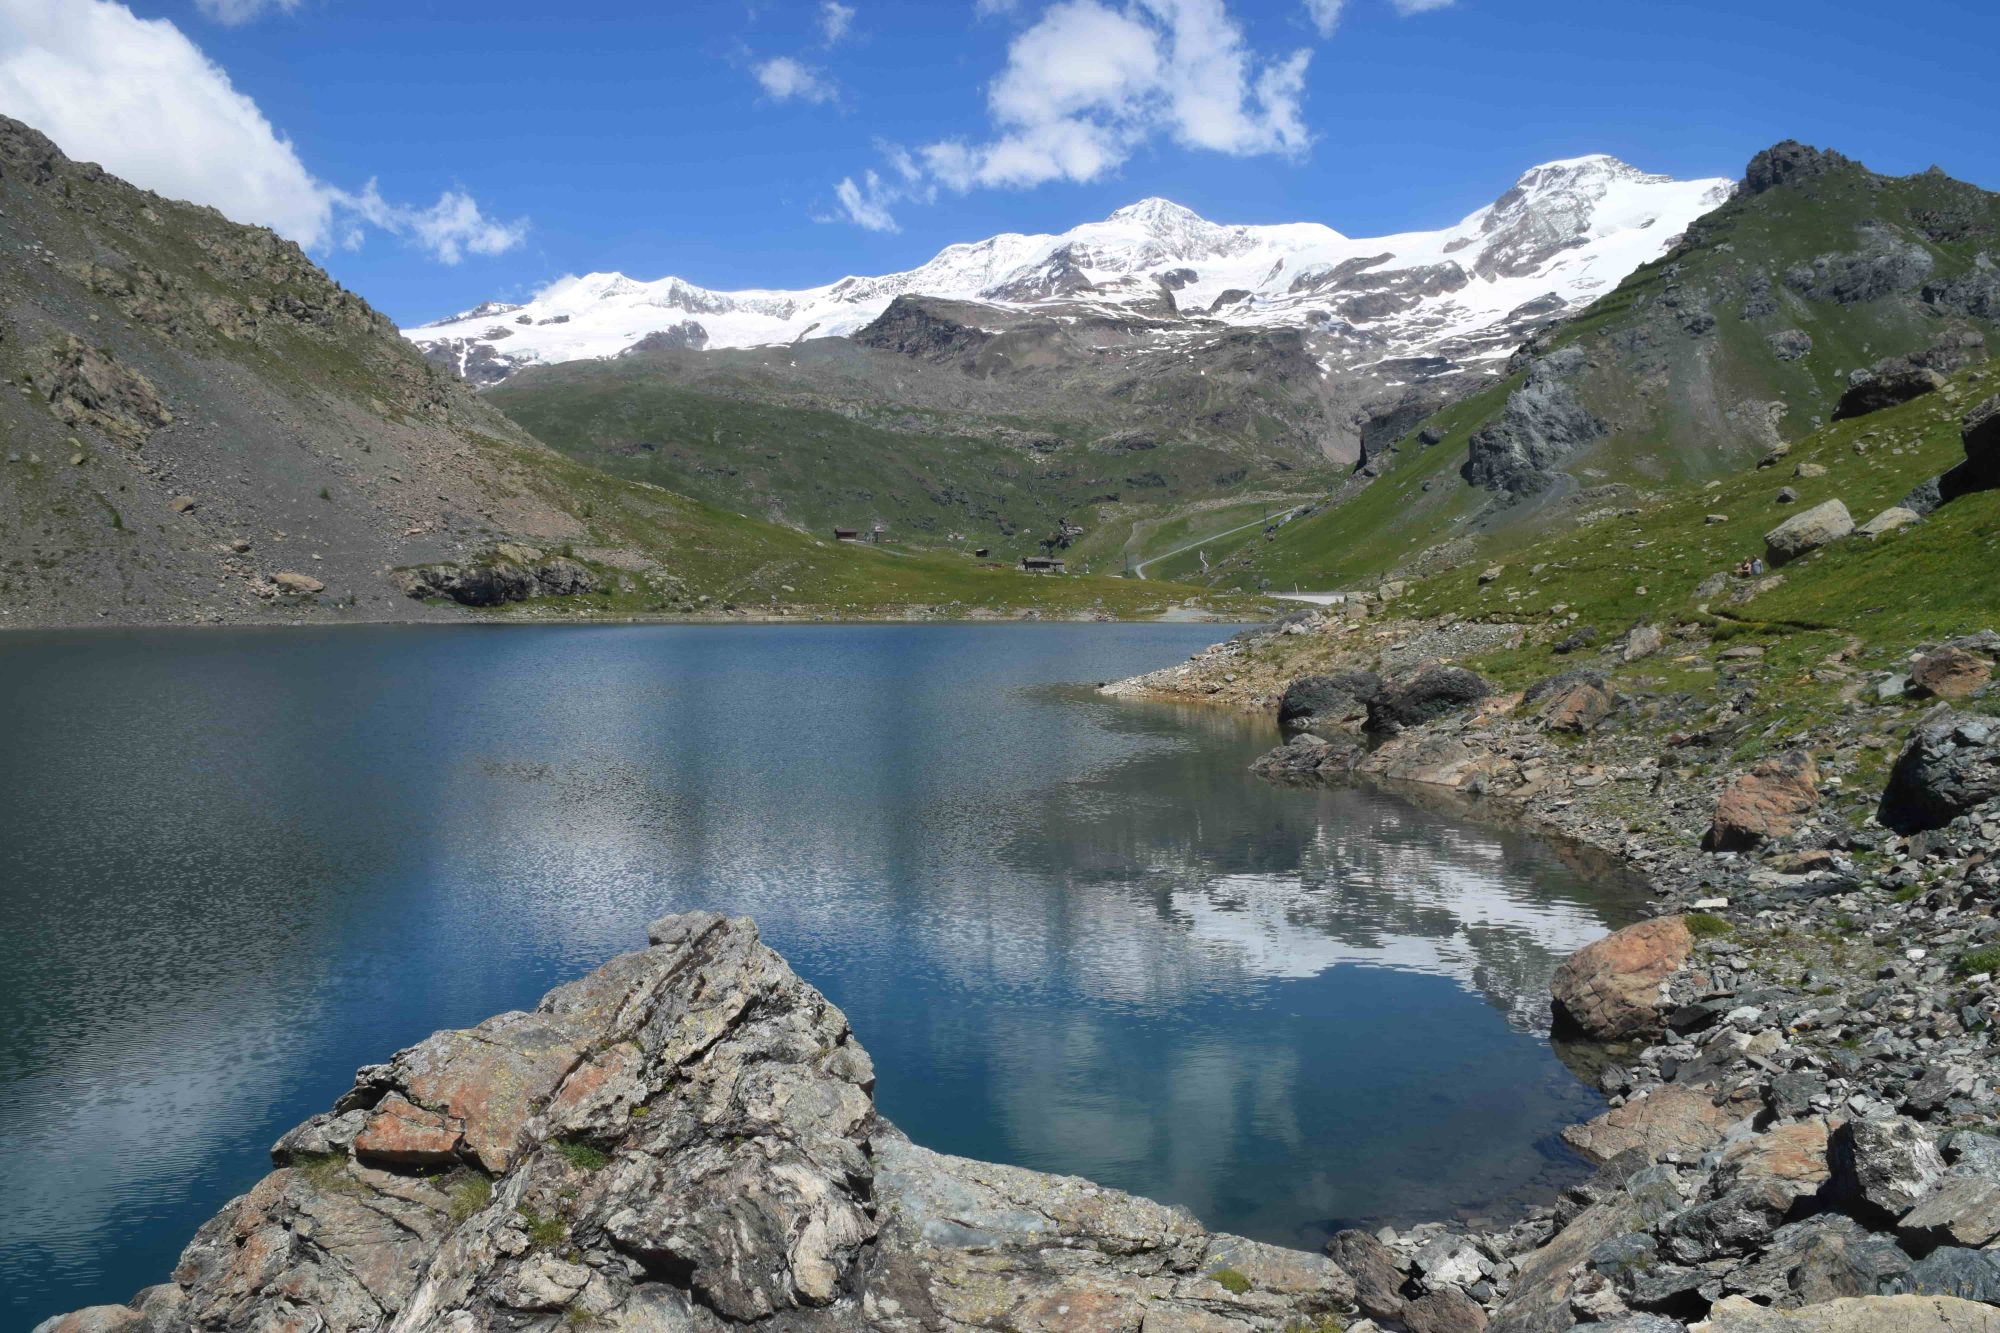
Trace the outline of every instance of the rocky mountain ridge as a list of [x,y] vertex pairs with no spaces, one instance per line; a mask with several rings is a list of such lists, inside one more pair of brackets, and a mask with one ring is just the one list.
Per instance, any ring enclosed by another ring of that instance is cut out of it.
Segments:
[[897,298],[922,297],[977,303],[997,310],[1133,316],[1197,324],[1309,330],[1329,367],[1442,360],[1464,367],[1503,359],[1525,330],[1608,289],[1638,264],[1661,253],[1693,218],[1728,197],[1728,181],[1673,181],[1599,154],[1530,168],[1502,197],[1446,229],[1355,239],[1315,222],[1258,226],[1217,224],[1163,198],[1146,199],[1058,235],[1007,234],[949,247],[915,270],[797,290],[711,291],[672,277],[644,283],[614,272],[564,279],[522,305],[494,303],[404,332],[437,363],[479,383],[497,382],[523,366],[614,356],[663,331],[714,349],[790,344],[810,337],[851,336],[874,322]]

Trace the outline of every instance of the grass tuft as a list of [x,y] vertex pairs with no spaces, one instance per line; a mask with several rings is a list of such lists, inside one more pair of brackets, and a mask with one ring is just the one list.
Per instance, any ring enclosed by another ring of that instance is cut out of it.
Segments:
[[1249,1278],[1240,1271],[1229,1268],[1220,1268],[1208,1274],[1209,1278],[1234,1295],[1242,1295],[1248,1292],[1252,1285]]
[[1701,912],[1693,912],[1684,916],[1684,922],[1693,937],[1699,940],[1727,935],[1733,932],[1734,928],[1728,921],[1709,913]]

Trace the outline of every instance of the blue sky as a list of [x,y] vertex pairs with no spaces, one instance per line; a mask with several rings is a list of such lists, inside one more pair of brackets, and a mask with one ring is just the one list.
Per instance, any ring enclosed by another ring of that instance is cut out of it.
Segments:
[[1533,162],[1599,151],[1675,176],[1736,175],[1754,149],[1793,135],[1899,173],[1936,164],[1987,187],[2000,186],[2000,146],[1992,136],[1990,54],[2000,42],[2000,5],[1925,2],[1921,22],[1884,21],[1880,4],[1746,0],[1449,0],[795,0],[519,0],[130,0],[0,0],[0,110],[40,123],[69,148],[165,192],[195,196],[297,235],[336,276],[404,323],[443,314],[491,296],[523,296],[564,273],[617,269],[647,279],[671,272],[710,287],[795,286],[913,266],[947,243],[1007,230],[1059,230],[1146,195],[1163,194],[1220,221],[1318,220],[1355,235],[1443,225],[1490,200]]

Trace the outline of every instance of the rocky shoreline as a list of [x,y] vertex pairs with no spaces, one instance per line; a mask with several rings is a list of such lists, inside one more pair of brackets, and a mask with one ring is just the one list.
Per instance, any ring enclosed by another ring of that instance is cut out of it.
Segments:
[[[1983,715],[2000,635],[1912,646],[1907,673],[1853,682],[1846,716],[1795,729],[1757,698],[1762,647],[1672,640],[1650,625],[1521,690],[1504,690],[1451,663],[1481,654],[1519,652],[1538,632],[1531,625],[1393,620],[1394,589],[1341,611],[1294,616],[1102,692],[1276,712],[1292,738],[1252,766],[1274,782],[1371,782],[1451,801],[1464,813],[1572,838],[1611,853],[1653,883],[1656,916],[1579,951],[1552,982],[1557,1024],[1604,1046],[1599,1083],[1612,1109],[1563,1137],[1600,1168],[1589,1182],[1499,1234],[1345,1232],[1328,1247],[1356,1278],[1365,1316],[1419,1333],[1535,1333],[1586,1324],[1626,1333],[1681,1330],[2000,1328],[2000,1137],[1995,1137],[1995,973],[2000,970],[2000,723]],[[1634,690],[1632,666],[1658,654],[1706,661],[1742,687],[1711,709],[1686,692]],[[1745,735],[1781,741],[1750,762],[1731,762]],[[1544,632],[1555,667],[1586,654]]]
[[[1522,625],[1385,620],[1364,604],[1249,631],[1178,666],[1103,691],[1278,710],[1294,737],[1256,765],[1274,781],[1389,783],[1605,849],[1651,878],[1658,912],[1568,959],[1551,984],[1555,1019],[1592,1044],[1609,1110],[1563,1136],[1598,1169],[1587,1181],[1495,1232],[1433,1224],[1335,1235],[1323,1257],[1205,1231],[1188,1213],[1079,1181],[945,1157],[912,1145],[874,1111],[872,1066],[841,1014],[757,940],[754,925],[699,912],[654,923],[648,948],[469,1031],[441,1033],[358,1075],[353,1091],[273,1147],[274,1171],[200,1230],[169,1280],[132,1301],[46,1320],[35,1333],[633,1329],[1119,1330],[1123,1333],[1539,1333],[1584,1325],[1615,1333],[2000,1330],[2000,1136],[1994,1135],[1993,972],[2000,969],[2000,729],[1979,714],[2000,636],[1976,635],[1922,651],[1896,687],[1861,681],[1873,702],[1806,729],[1772,729],[1749,684],[1714,707],[1641,688],[1614,668],[1683,649],[1752,668],[1741,650],[1673,641],[1646,625],[1526,690],[1501,690],[1456,660],[1519,650],[1537,631]],[[1751,760],[1726,744],[1748,734],[1784,742]]]

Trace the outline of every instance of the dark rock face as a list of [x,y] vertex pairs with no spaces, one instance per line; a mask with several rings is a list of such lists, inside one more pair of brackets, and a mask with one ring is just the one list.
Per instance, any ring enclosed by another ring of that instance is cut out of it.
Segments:
[[1974,331],[1948,333],[1925,349],[1905,356],[1886,358],[1870,369],[1853,373],[1832,417],[1836,420],[1851,418],[1894,406],[1943,387],[1945,376],[1984,357],[1984,335]]
[[1366,727],[1371,732],[1390,735],[1471,707],[1491,694],[1491,688],[1485,680],[1473,672],[1458,667],[1431,667],[1406,681],[1390,684],[1368,702]]
[[568,596],[597,590],[598,578],[583,564],[565,556],[549,556],[532,548],[509,544],[499,549],[492,559],[466,564],[434,564],[403,571],[401,579],[405,595],[415,600],[442,596],[466,606],[489,607],[536,597]]
[[1945,377],[1929,369],[1912,367],[1889,371],[1858,372],[1843,393],[1833,413],[1833,420],[1844,420],[1895,406],[1944,387]]
[[1856,165],[1838,152],[1820,150],[1794,140],[1786,140],[1756,154],[1746,168],[1741,187],[1745,194],[1756,195],[1780,185],[1799,183],[1841,168]]
[[900,296],[874,321],[851,336],[853,342],[940,364],[967,361],[994,338],[993,334],[951,318],[938,303],[911,296]]
[[1477,429],[1469,440],[1468,458],[1460,473],[1472,485],[1522,495],[1539,493],[1551,485],[1553,471],[1564,458],[1607,433],[1605,424],[1586,409],[1569,381],[1585,366],[1584,352],[1571,346],[1532,362],[1525,383],[1511,394],[1500,417]]
[[[313,1329],[337,1333],[445,1333],[593,1327],[710,1333],[751,1325],[795,1333],[987,1328],[1055,1329],[1160,1329],[1222,1333],[1309,1326],[1352,1307],[1356,1287],[1332,1260],[1206,1231],[1186,1212],[1068,1179],[946,1157],[915,1147],[874,1111],[874,1067],[839,1011],[761,944],[751,922],[695,912],[654,922],[648,947],[549,993],[532,1013],[506,1013],[470,1030],[442,1032],[359,1074],[353,1090],[275,1145],[276,1169],[199,1230],[168,1281],[142,1291],[132,1307],[98,1307],[45,1322],[42,1333]],[[1240,1294],[1208,1276],[1225,1268],[1244,1280]]]
[[1279,703],[1278,720],[1282,728],[1303,729],[1318,724],[1337,726],[1357,725],[1366,719],[1368,703],[1383,691],[1383,680],[1373,672],[1357,670],[1328,675],[1304,676],[1288,686]]
[[1942,827],[1961,814],[2000,795],[2000,730],[1988,719],[1939,705],[1918,722],[1892,770],[1877,813],[1883,825],[1905,834]]
[[1784,274],[1785,285],[1803,298],[1846,306],[1918,290],[1929,278],[1935,262],[1928,249],[1880,228],[1863,231],[1863,247],[1856,251],[1818,255],[1808,264],[1796,265]]
[[666,329],[651,331],[625,349],[621,354],[673,350],[700,350],[708,346],[709,336],[704,326],[696,320],[686,319]]

